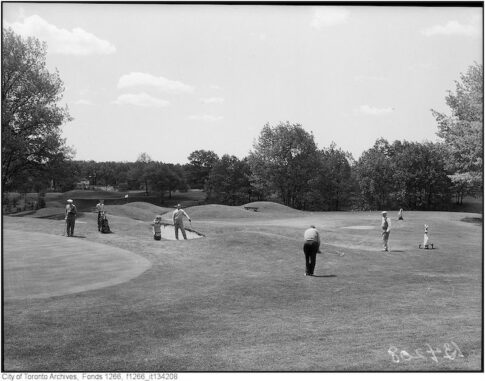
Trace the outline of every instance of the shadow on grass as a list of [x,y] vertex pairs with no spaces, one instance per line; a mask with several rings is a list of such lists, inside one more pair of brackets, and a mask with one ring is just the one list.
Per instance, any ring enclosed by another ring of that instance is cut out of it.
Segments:
[[483,221],[482,218],[472,217],[464,217],[466,218],[462,218],[460,221],[464,222],[471,223],[478,225],[481,225]]
[[337,277],[336,275],[332,274],[328,275],[314,275],[311,277],[315,277],[330,278]]

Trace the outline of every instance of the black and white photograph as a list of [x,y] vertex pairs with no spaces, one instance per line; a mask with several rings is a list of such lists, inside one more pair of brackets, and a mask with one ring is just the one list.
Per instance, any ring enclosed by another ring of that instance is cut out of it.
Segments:
[[307,375],[311,373],[483,373],[483,155],[483,1],[467,2],[56,2],[2,1],[1,107],[2,215],[2,380],[15,381],[14,373],[24,374],[22,380],[87,380],[132,381],[178,381],[191,374],[267,376],[272,373]]

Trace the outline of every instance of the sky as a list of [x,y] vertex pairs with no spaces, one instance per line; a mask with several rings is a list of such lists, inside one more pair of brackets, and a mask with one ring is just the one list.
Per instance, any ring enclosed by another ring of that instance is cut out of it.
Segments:
[[143,151],[154,160],[169,163],[186,163],[191,152],[201,149],[213,151],[219,155],[229,154],[242,158],[249,154],[264,125],[276,126],[280,122],[299,124],[313,135],[319,148],[329,147],[332,142],[358,159],[380,136],[388,140],[437,141],[437,124],[430,109],[450,113],[445,97],[469,66],[483,61],[483,8],[452,7],[239,5],[14,3],[3,3],[3,26],[12,28],[21,36],[34,36],[48,43],[47,64],[50,70],[58,70],[65,87],[62,103],[67,105],[73,120],[62,126],[62,134],[68,145],[75,148],[75,160],[116,161],[135,161]]

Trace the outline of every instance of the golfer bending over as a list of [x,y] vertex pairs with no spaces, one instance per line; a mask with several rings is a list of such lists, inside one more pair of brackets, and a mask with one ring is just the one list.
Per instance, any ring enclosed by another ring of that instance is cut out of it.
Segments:
[[180,204],[179,203],[176,207],[177,209],[173,212],[173,216],[172,217],[175,230],[175,236],[178,241],[178,229],[180,229],[185,240],[187,239],[186,234],[183,223],[183,219],[184,215],[186,216],[189,221],[190,222],[192,222],[190,218],[184,210],[182,209]]
[[305,256],[306,269],[305,274],[307,276],[313,276],[316,260],[316,255],[320,250],[320,237],[318,232],[315,227],[316,226],[311,225],[311,227],[304,232],[304,242],[303,249]]

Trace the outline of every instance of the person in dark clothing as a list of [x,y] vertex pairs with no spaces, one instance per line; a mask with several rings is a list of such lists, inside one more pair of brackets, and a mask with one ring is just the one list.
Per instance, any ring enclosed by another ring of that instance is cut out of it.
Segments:
[[306,267],[305,276],[313,276],[316,262],[316,256],[319,251],[320,253],[320,237],[319,233],[313,225],[304,232],[304,242],[303,249],[305,256],[305,261]]
[[68,203],[65,208],[65,216],[67,235],[68,237],[72,237],[74,233],[75,221],[77,213],[77,211],[76,207],[73,203],[73,200],[70,199],[66,202]]

